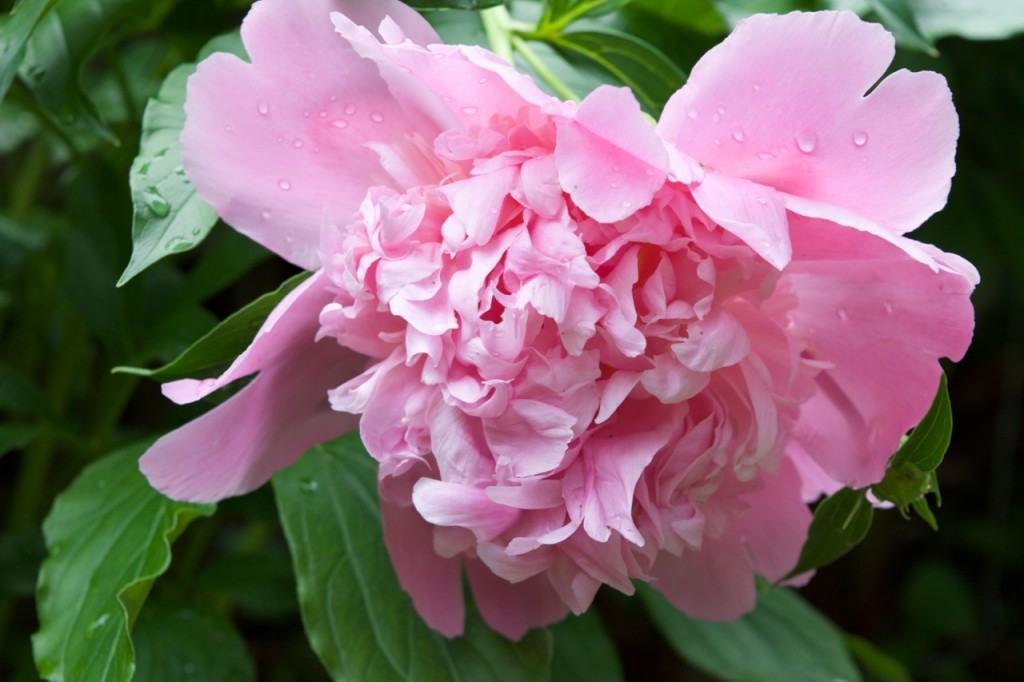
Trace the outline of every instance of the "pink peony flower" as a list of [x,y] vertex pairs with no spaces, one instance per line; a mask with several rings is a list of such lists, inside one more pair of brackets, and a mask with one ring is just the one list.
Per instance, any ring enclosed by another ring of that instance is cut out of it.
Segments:
[[241,30],[252,64],[222,53],[208,58],[189,82],[182,147],[186,171],[201,194],[231,226],[314,274],[279,305],[247,351],[218,379],[167,383],[164,393],[177,402],[193,401],[247,374],[258,376],[227,402],[158,441],[140,462],[152,485],[174,498],[208,502],[254,489],[312,445],[356,428],[377,462],[386,540],[399,580],[428,624],[450,637],[463,629],[461,573],[465,569],[481,614],[492,627],[511,638],[588,607],[602,583],[630,594],[633,580],[651,581],[675,606],[699,618],[734,619],[755,604],[753,573],[778,581],[795,565],[811,517],[804,501],[836,488],[877,483],[902,435],[924,415],[939,382],[939,357],[961,358],[971,338],[974,269],[963,260],[902,236],[943,206],[950,183],[958,124],[947,86],[938,74],[898,71],[876,84],[894,55],[892,36],[844,11],[752,17],[703,58],[653,127],[628,89],[600,87],[578,106],[556,100],[484,48],[444,45],[417,14],[395,0],[263,0],[254,5]]

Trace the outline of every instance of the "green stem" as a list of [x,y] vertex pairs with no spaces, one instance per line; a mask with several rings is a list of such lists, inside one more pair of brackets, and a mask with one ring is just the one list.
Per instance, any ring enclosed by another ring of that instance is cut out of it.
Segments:
[[556,75],[550,69],[537,55],[522,37],[514,34],[511,38],[512,46],[519,52],[527,63],[552,89],[558,97],[577,102],[581,101],[580,97]]
[[504,59],[510,64],[514,64],[510,30],[511,18],[505,6],[498,6],[479,12],[487,38],[493,52]]

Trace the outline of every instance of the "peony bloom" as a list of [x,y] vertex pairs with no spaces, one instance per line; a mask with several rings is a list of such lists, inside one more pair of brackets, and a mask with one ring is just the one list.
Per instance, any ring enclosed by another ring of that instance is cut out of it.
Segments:
[[630,594],[633,580],[649,581],[677,607],[699,618],[732,619],[754,606],[754,573],[778,581],[795,565],[811,518],[805,501],[844,485],[862,487],[880,480],[901,436],[925,414],[939,381],[939,357],[961,358],[971,338],[974,269],[963,260],[902,236],[943,206],[950,184],[958,125],[948,89],[938,74],[898,71],[878,83],[894,53],[889,33],[844,11],[752,17],[702,59],[654,127],[626,88],[600,87],[577,106],[550,97],[496,56],[478,47],[443,45],[419,15],[395,0],[262,0],[253,7],[241,30],[252,64],[222,53],[205,60],[189,82],[182,148],[186,173],[225,222],[313,274],[277,307],[247,351],[218,379],[168,383],[163,392],[178,403],[192,401],[247,374],[258,375],[231,399],[155,443],[140,463],[153,485],[173,498],[206,502],[251,491],[314,444],[356,428],[378,465],[385,538],[400,582],[428,624],[450,637],[462,632],[464,568],[483,619],[509,638],[587,608],[602,583]]

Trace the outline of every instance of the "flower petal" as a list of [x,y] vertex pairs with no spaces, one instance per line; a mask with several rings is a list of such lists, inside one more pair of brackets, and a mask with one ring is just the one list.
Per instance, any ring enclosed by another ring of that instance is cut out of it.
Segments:
[[802,406],[794,435],[809,455],[836,480],[850,487],[861,487],[881,480],[889,457],[898,447],[901,436],[921,419],[933,399],[940,375],[939,358],[961,359],[973,333],[973,313],[969,298],[973,285],[966,277],[942,270],[936,273],[890,244],[868,234],[821,221],[800,218],[791,221],[796,257],[781,280],[800,300],[790,317],[798,332],[809,338],[808,354],[815,360],[833,364],[815,377],[818,393]]
[[385,541],[400,584],[412,599],[417,611],[429,626],[450,639],[463,633],[465,610],[461,582],[461,560],[457,558],[443,558],[434,551],[432,526],[420,516],[413,507],[401,507],[382,499],[381,507]]
[[466,562],[467,571],[475,602],[484,621],[497,632],[514,641],[518,641],[530,629],[546,626],[565,617],[569,609],[558,596],[545,574],[541,574],[518,583],[512,584],[497,576],[482,562],[470,560]]
[[894,54],[894,38],[878,24],[864,22],[848,11],[754,16],[740,23],[726,40],[706,54],[696,65],[687,84],[668,102],[658,132],[708,167],[804,197],[833,204],[858,213],[899,234],[913,229],[944,205],[950,183],[958,126],[949,91],[941,75],[897,71],[866,93],[884,73]]
[[600,86],[581,103],[573,120],[559,120],[555,154],[561,183],[577,205],[590,216],[602,222],[616,222],[650,204],[656,191],[664,183],[669,167],[668,154],[653,128],[644,118],[638,103],[629,89]]
[[390,182],[376,154],[366,143],[390,144],[420,129],[424,121],[410,119],[393,98],[376,65],[360,57],[333,29],[329,14],[334,10],[352,10],[362,17],[382,20],[386,12],[402,21],[406,32],[426,39],[433,33],[413,12],[396,1],[375,2],[348,0],[263,0],[255,5],[242,26],[242,37],[252,64],[221,52],[203,61],[188,82],[185,126],[181,137],[183,166],[200,194],[228,224],[295,264],[313,270],[319,266],[319,229],[325,210],[342,221],[355,213],[369,186]]
[[237,394],[207,413],[159,439],[140,460],[140,468],[154,487],[173,499],[201,502],[210,502],[249,492],[266,482],[274,472],[288,465],[313,445],[336,437],[356,428],[358,417],[332,411],[327,399],[327,390],[359,373],[366,358],[339,346],[331,339],[315,344],[310,337],[306,346],[295,344],[276,361],[265,366],[257,377]]

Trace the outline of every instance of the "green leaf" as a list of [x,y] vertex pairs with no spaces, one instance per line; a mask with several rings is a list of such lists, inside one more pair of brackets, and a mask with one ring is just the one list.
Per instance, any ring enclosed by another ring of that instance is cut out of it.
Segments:
[[627,34],[609,30],[592,30],[563,33],[548,39],[555,47],[584,57],[599,65],[632,90],[645,109],[653,115],[658,115],[667,101],[685,82],[687,76],[658,49],[646,42]]
[[932,56],[938,56],[938,52],[933,44],[922,32],[918,25],[910,0],[870,0],[872,7],[884,26],[893,34],[898,43],[906,47],[924,52]]
[[170,544],[195,517],[212,515],[215,507],[174,502],[154,491],[139,471],[137,461],[149,443],[143,443],[124,448],[87,467],[57,499],[42,528],[49,553],[41,568],[37,590],[37,601],[40,629],[32,638],[34,654],[40,675],[49,680],[101,680],[115,682],[130,679],[135,667],[133,649],[129,633],[155,579],[166,571],[171,559]]
[[626,5],[630,0],[546,0],[545,9],[537,30],[543,33],[558,34],[575,20],[588,16],[597,16],[615,11]]
[[708,35],[719,36],[727,32],[727,28],[721,16],[716,10],[711,0],[633,0],[629,7],[639,9],[656,16],[659,21],[667,22]]
[[508,0],[405,0],[408,5],[419,10],[472,10],[476,11],[488,8],[506,4]]
[[0,28],[0,102],[4,99],[23,59],[25,47],[40,20],[56,7],[62,0],[19,0],[12,9],[8,20]]
[[56,415],[47,398],[33,381],[16,368],[0,360],[0,408],[8,412],[24,416],[30,416],[52,421],[57,419]]
[[904,666],[896,659],[883,651],[867,640],[863,638],[847,634],[845,640],[848,648],[861,669],[870,674],[870,678],[882,682],[912,682],[912,678]]
[[182,680],[195,680],[205,682],[244,682],[256,679],[254,664],[250,657],[244,640],[227,618],[210,608],[189,604],[158,604],[150,604],[140,617],[133,631],[138,666],[133,682],[178,682]]
[[147,377],[162,382],[188,377],[199,378],[210,376],[234,360],[251,342],[271,311],[310,274],[303,272],[288,279],[275,290],[263,295],[231,315],[194,343],[173,361],[157,369],[150,369],[123,366],[114,368],[112,372],[130,374]]
[[645,584],[638,586],[638,591],[656,625],[674,649],[691,664],[726,682],[788,682],[855,681],[861,678],[843,642],[842,635],[832,623],[789,588],[770,588],[759,591],[757,608],[735,622],[712,622],[693,619],[678,611],[652,588]]
[[871,525],[873,518],[873,506],[866,496],[866,491],[843,488],[818,504],[796,567],[790,572],[791,576],[830,564],[847,553],[863,540]]
[[367,454],[355,432],[329,443],[313,448],[294,464],[273,477],[273,486],[285,532],[293,556],[301,612],[309,641],[334,680],[495,681],[547,679],[550,656],[550,638],[545,631],[533,631],[518,643],[512,643],[486,628],[476,615],[469,616],[465,636],[450,641],[428,628],[418,616],[408,596],[400,589],[383,542],[376,482],[376,462]]
[[942,374],[936,395],[927,413],[894,455],[890,465],[894,466],[906,463],[912,464],[922,471],[927,472],[936,470],[941,463],[950,443],[952,431],[952,415],[946,377]]
[[[218,215],[197,193],[182,167],[179,138],[185,122],[184,106],[186,81],[196,68],[196,64],[182,64],[169,74],[155,97],[151,98],[144,111],[139,152],[132,164],[129,176],[133,206],[132,234],[133,246],[131,258],[117,285],[122,286],[155,262],[171,254],[190,250],[203,241],[217,221]],[[214,39],[216,47],[244,58],[240,41],[233,37],[219,37]]]
[[733,26],[743,19],[757,13],[768,13],[783,14],[800,10],[811,10],[816,9],[814,0],[712,0],[715,7],[728,25]]
[[14,423],[2,423],[0,426],[0,458],[12,451],[22,449],[40,433],[40,427],[34,424]]
[[555,681],[570,680],[587,680],[587,682],[616,682],[624,679],[624,674],[613,643],[606,632],[597,611],[592,609],[579,616],[571,616],[549,628],[554,641],[554,652],[552,662],[551,679]]
[[909,0],[923,33],[932,38],[950,35],[954,35],[977,40],[993,40],[1006,38],[1024,31],[1024,4],[1018,0],[985,0],[981,3],[977,0]]

